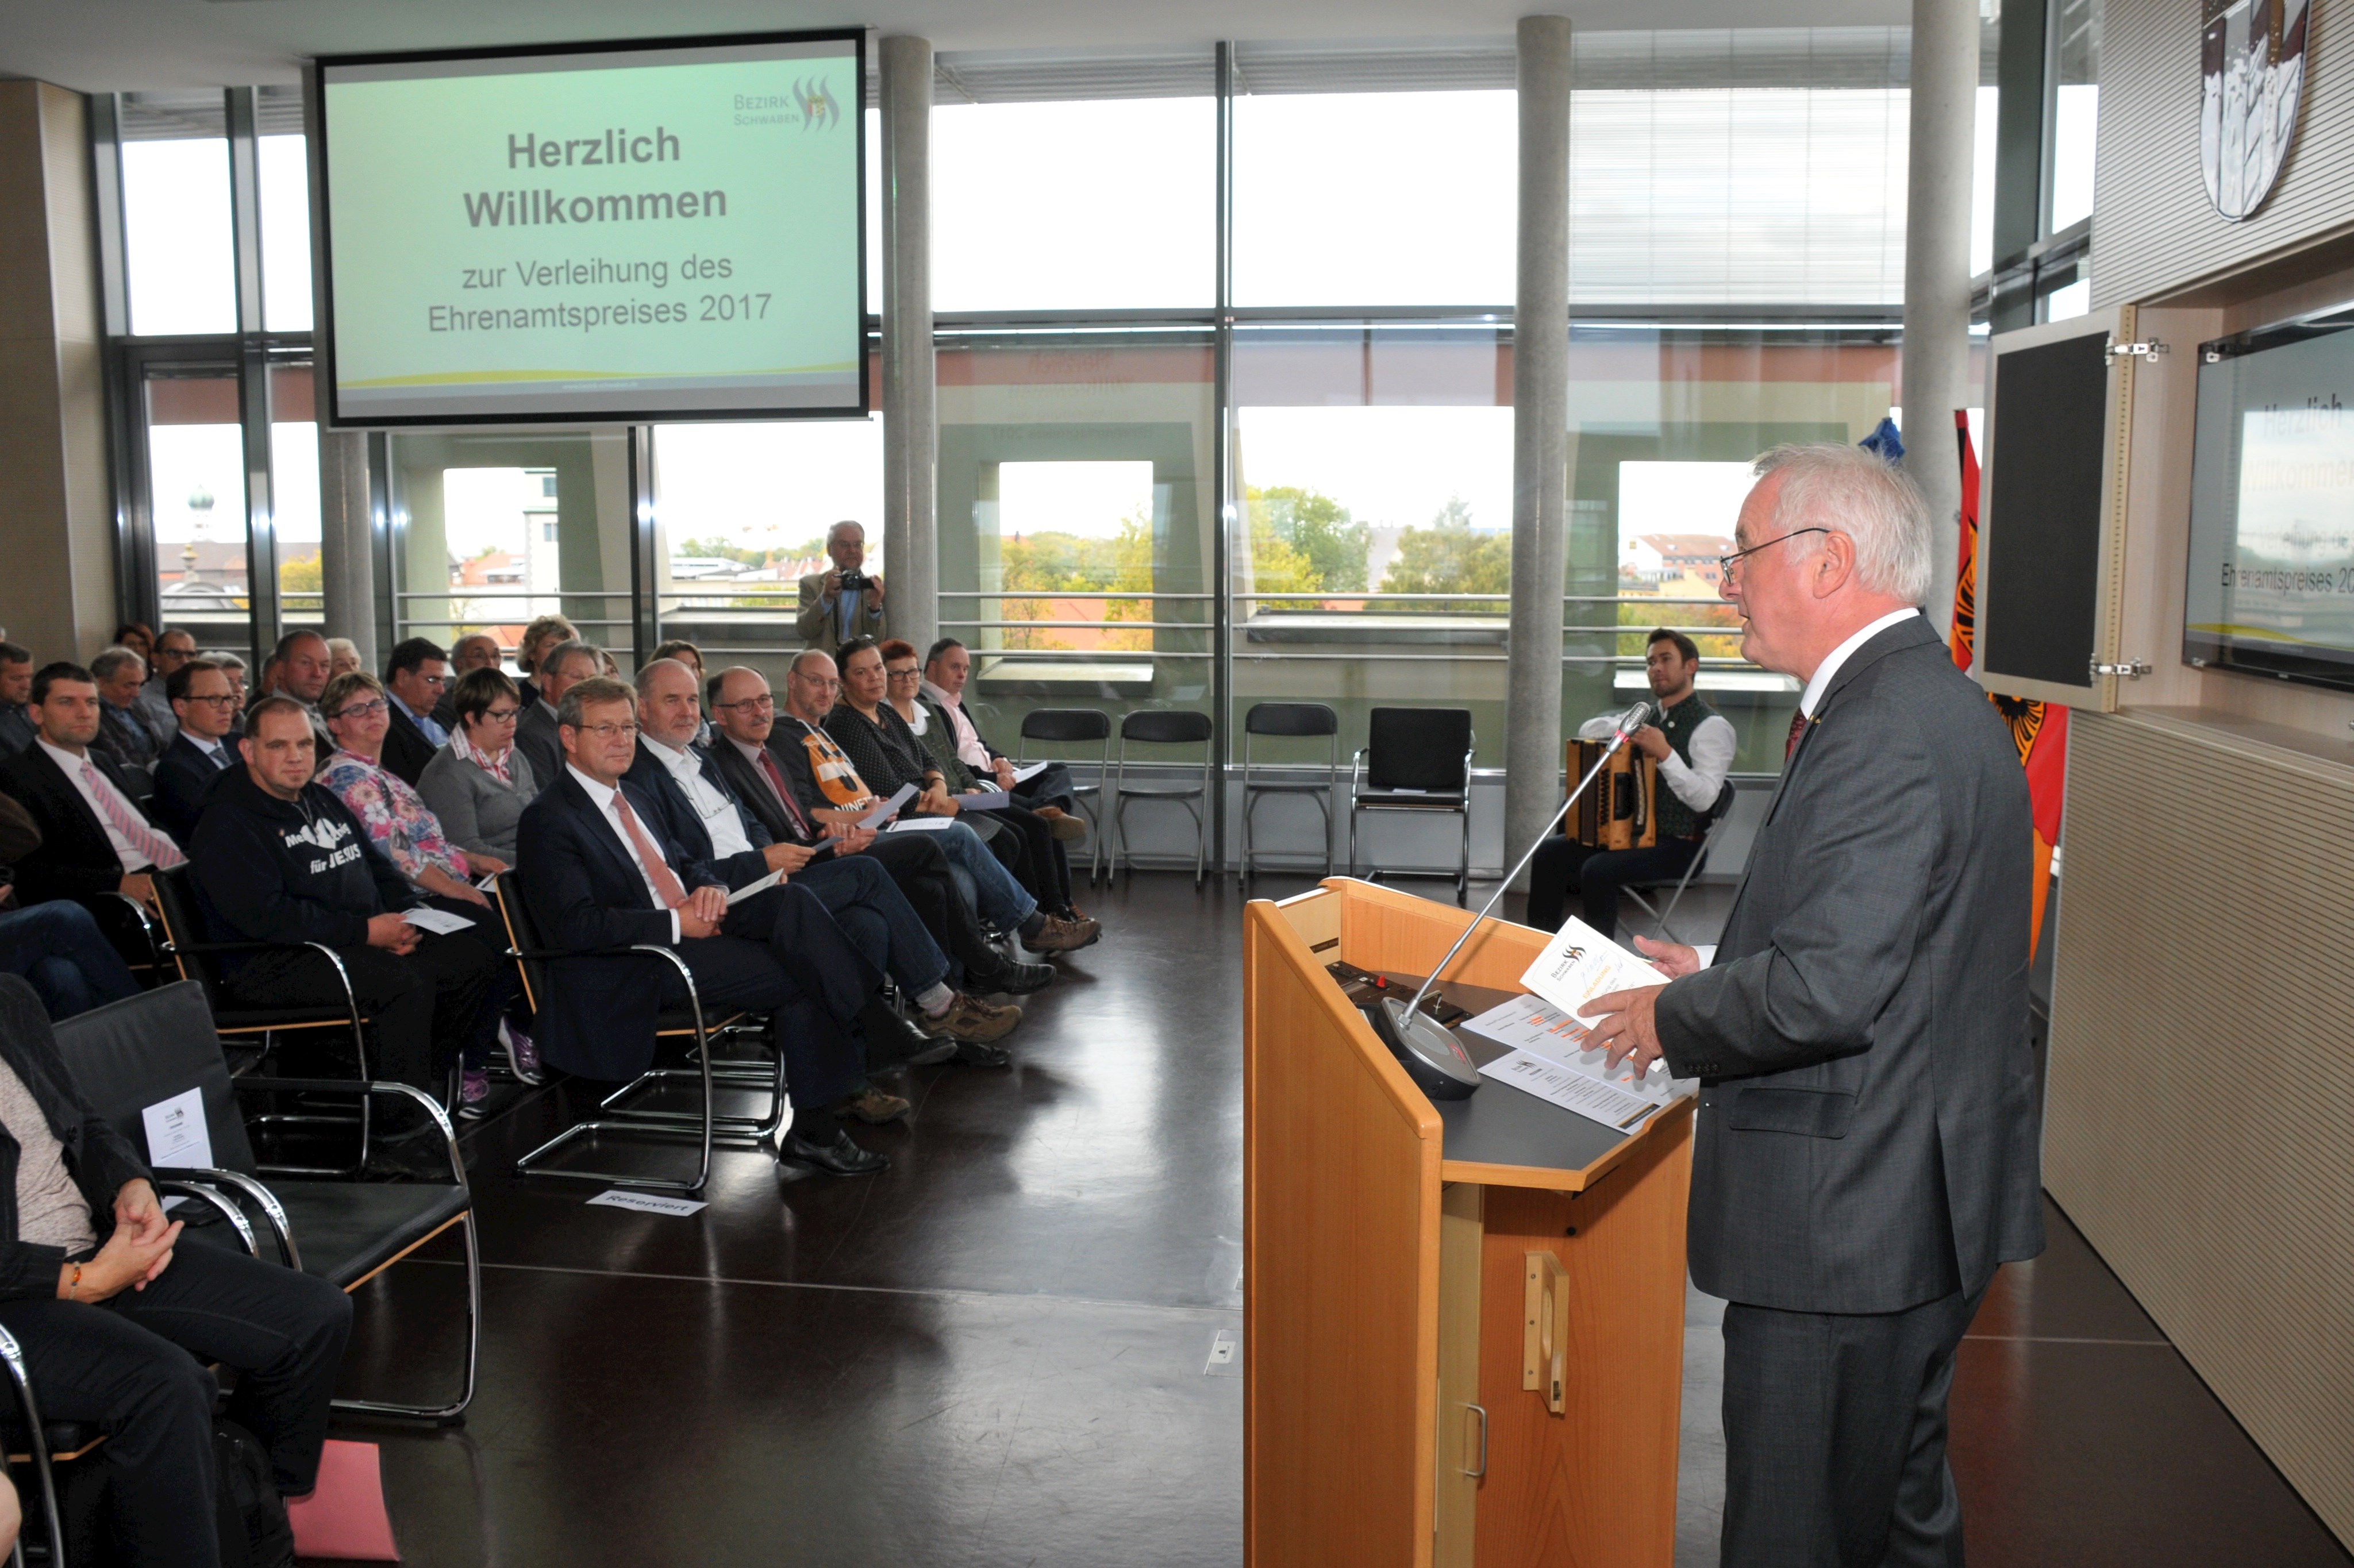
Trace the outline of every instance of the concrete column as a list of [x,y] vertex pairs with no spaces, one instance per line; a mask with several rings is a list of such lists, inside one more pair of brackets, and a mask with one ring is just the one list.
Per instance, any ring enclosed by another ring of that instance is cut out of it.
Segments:
[[885,474],[884,530],[886,624],[892,633],[925,649],[938,634],[937,522],[938,409],[930,279],[929,136],[934,67],[932,45],[920,37],[895,37],[880,40],[883,201],[882,380]]
[[105,647],[116,618],[117,589],[110,494],[101,304],[88,127],[83,96],[44,82],[0,81],[0,538],[5,538],[6,569],[0,572],[0,620],[11,639],[33,650],[37,662],[89,656]]
[[1508,866],[1528,849],[1559,803],[1567,471],[1568,209],[1571,24],[1566,16],[1528,16],[1518,22],[1518,245],[1514,334],[1514,502],[1505,745],[1507,773],[1504,844]]
[[1968,382],[1970,293],[1969,260],[1975,101],[1978,77],[1979,16],[1977,0],[1914,0],[1911,49],[1910,133],[1902,379],[1905,467],[1927,499],[1933,522],[1933,574],[1926,612],[1943,634],[1950,626],[1958,537],[1959,473],[1952,412],[1974,401]]
[[328,429],[325,417],[326,382],[322,374],[318,428],[323,579],[325,626],[329,635],[349,638],[359,651],[364,669],[379,672],[389,650],[376,648],[372,514],[366,433]]

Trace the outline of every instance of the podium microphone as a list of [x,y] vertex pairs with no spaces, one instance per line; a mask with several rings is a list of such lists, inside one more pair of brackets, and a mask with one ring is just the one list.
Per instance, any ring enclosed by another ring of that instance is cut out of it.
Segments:
[[1420,1009],[1426,995],[1533,855],[1636,729],[1651,721],[1656,705],[1647,700],[1633,706],[1618,718],[1602,755],[1500,883],[1497,891],[1461,933],[1410,1001],[1403,1004],[1391,998],[1380,1001],[1371,1011],[1376,1033],[1417,1085],[1431,1098],[1467,1098],[1481,1083],[1476,1065],[1450,1030]]

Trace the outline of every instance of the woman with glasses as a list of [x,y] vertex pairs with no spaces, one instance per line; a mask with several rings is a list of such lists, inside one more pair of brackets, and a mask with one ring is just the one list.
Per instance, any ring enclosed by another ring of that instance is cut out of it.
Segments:
[[513,744],[524,701],[517,683],[497,668],[470,670],[452,688],[451,705],[455,717],[449,744],[436,752],[419,780],[418,791],[437,818],[450,841],[471,855],[488,855],[509,864],[514,861],[517,828],[522,813],[546,781],[536,779],[525,755]]
[[[472,879],[508,869],[508,862],[493,854],[470,853],[450,841],[438,817],[419,792],[382,765],[382,749],[390,721],[387,693],[378,678],[364,670],[332,677],[322,695],[318,709],[338,748],[315,776],[357,819],[376,848],[434,906],[473,922],[463,931],[504,955],[507,943],[503,918]],[[515,996],[519,984],[512,966],[502,964],[476,1029],[465,1043],[460,1115],[478,1117],[490,1091],[486,1067],[500,1017]]]

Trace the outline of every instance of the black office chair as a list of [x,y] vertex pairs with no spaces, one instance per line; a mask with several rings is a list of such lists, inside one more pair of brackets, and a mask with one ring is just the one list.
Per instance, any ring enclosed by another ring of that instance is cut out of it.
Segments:
[[[517,1176],[542,1176],[684,1192],[699,1192],[708,1181],[713,1146],[755,1148],[784,1123],[789,1101],[780,1052],[770,1076],[755,1083],[715,1072],[712,1042],[743,1023],[748,1015],[741,1011],[707,1018],[692,972],[677,953],[666,947],[646,943],[586,954],[554,948],[546,943],[511,871],[496,878],[514,956],[520,961],[527,999],[535,1009],[557,982],[550,966],[558,959],[587,959],[641,962],[646,984],[661,985],[661,965],[668,964],[685,983],[687,1002],[657,1013],[655,1040],[693,1039],[693,1067],[652,1068],[599,1102],[601,1115],[576,1123],[513,1162]],[[692,1181],[540,1165],[566,1145],[606,1134],[619,1140],[699,1139],[700,1162]],[[700,1086],[699,1110],[692,1113],[642,1109],[627,1102],[677,1077],[693,1078]],[[716,1115],[714,1084],[766,1089],[773,1095],[771,1110],[763,1118]]]
[[[1258,703],[1248,709],[1245,719],[1242,788],[1242,864],[1246,883],[1254,876],[1257,869],[1253,834],[1253,810],[1259,795],[1293,795],[1305,797],[1318,807],[1323,826],[1324,874],[1329,877],[1333,871],[1332,813],[1338,796],[1338,717],[1331,706],[1311,703]],[[1290,737],[1329,736],[1328,777],[1322,783],[1279,775],[1272,780],[1253,780],[1253,736]]]
[[1668,883],[1622,884],[1620,894],[1632,899],[1654,920],[1665,940],[1679,941],[1669,923],[1686,889],[1703,867],[1717,829],[1728,816],[1735,795],[1734,786],[1727,779],[1709,810],[1702,816],[1702,845],[1675,884],[1663,911],[1650,902]]
[[[1197,831],[1195,881],[1198,889],[1204,875],[1214,771],[1214,725],[1207,714],[1186,710],[1140,710],[1125,715],[1120,726],[1120,743],[1112,788],[1111,832],[1119,840],[1112,852],[1112,870],[1120,871],[1124,860],[1132,879],[1132,858],[1124,828],[1124,811],[1130,800],[1165,800],[1182,805],[1195,820]],[[1150,745],[1202,745],[1202,772],[1199,780],[1142,779],[1130,783],[1127,776],[1128,750],[1130,741]]]
[[[192,1090],[199,1091],[214,1165],[203,1168],[158,1168],[158,1189],[199,1200],[224,1222],[187,1228],[182,1241],[260,1252],[255,1224],[269,1232],[278,1260],[350,1292],[453,1226],[463,1226],[467,1273],[467,1346],[462,1386],[453,1402],[423,1405],[366,1400],[335,1400],[337,1411],[457,1423],[474,1395],[480,1340],[481,1269],[469,1184],[449,1118],[432,1097],[407,1085],[376,1081],[358,1086],[340,1080],[233,1079],[199,984],[181,982],[88,1012],[54,1026],[59,1052],[86,1099],[121,1134],[145,1150],[144,1108]],[[399,1116],[447,1152],[450,1181],[262,1181],[238,1104],[239,1094],[267,1089],[348,1092],[357,1089],[394,1104]]]
[[[1369,715],[1368,744],[1352,757],[1350,807],[1350,870],[1354,876],[1358,864],[1358,819],[1361,812],[1451,812],[1461,818],[1460,846],[1455,879],[1458,906],[1466,903],[1469,868],[1469,781],[1476,741],[1469,709],[1376,707]],[[1379,882],[1384,875],[1431,874],[1377,871],[1369,879]]]
[[[355,1077],[336,1092],[352,1094],[359,1103],[352,1114],[310,1110],[269,1113],[249,1118],[258,1128],[352,1126],[358,1130],[358,1155],[350,1166],[270,1164],[260,1168],[272,1175],[349,1176],[364,1170],[369,1153],[371,1107],[362,1086],[369,1080],[366,1017],[357,1001],[345,964],[334,948],[323,943],[283,944],[209,941],[197,911],[187,866],[153,874],[166,953],[173,959],[179,980],[199,986],[210,1013],[210,1027],[220,1036],[258,1044],[260,1054],[243,1065],[249,1073],[262,1065],[280,1034],[323,1031],[349,1033],[356,1063]],[[231,1003],[222,991],[217,960],[230,954],[308,948],[334,971],[344,996],[342,1006],[257,1008]]]
[[[1104,875],[1105,842],[1100,804],[1104,784],[1111,773],[1110,738],[1114,730],[1108,716],[1098,709],[1034,709],[1023,715],[1016,758],[1017,766],[1026,762],[1027,745],[1032,741],[1058,745],[1099,744],[1097,780],[1091,784],[1072,783],[1073,800],[1091,829],[1090,885]],[[1090,797],[1098,803],[1090,806]]]
[[[29,1524],[37,1514],[45,1521],[48,1562],[57,1568],[67,1563],[67,1527],[59,1503],[53,1467],[80,1458],[106,1441],[96,1423],[44,1420],[20,1345],[5,1328],[0,1328],[0,1363],[5,1363],[11,1392],[10,1408],[0,1420],[0,1443],[5,1443],[8,1466],[29,1467],[35,1482],[31,1489],[17,1485],[25,1524]],[[21,1528],[19,1542],[9,1561],[17,1568],[27,1562]]]

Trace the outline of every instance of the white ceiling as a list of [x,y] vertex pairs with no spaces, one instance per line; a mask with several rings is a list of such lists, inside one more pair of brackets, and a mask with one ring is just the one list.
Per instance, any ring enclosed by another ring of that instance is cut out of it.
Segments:
[[[1518,16],[1540,7],[1539,0],[1453,0],[1444,7],[1421,0],[871,0],[867,9],[839,0],[680,0],[652,6],[628,0],[0,0],[0,75],[37,78],[84,92],[294,82],[301,59],[315,55],[857,26],[929,37],[939,51],[1113,48],[1246,40],[1510,37]],[[1909,0],[1581,0],[1561,7],[1578,26],[1604,30],[1903,25],[1910,19]]]

